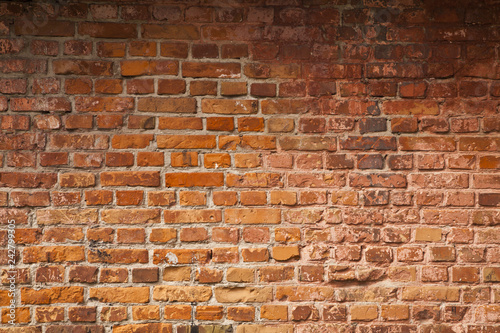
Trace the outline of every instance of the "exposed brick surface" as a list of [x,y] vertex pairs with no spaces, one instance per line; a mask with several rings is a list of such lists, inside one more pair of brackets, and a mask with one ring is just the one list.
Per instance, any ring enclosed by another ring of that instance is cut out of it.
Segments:
[[[0,332],[185,333],[500,333],[500,5],[499,1],[345,0],[189,0],[1,1],[0,11]],[[9,276],[16,276],[14,298],[9,293]],[[8,220],[16,221],[15,235],[10,234]]]

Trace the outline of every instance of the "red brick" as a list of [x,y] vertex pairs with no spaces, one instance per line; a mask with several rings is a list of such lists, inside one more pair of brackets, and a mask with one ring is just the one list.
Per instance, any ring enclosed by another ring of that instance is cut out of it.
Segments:
[[166,60],[122,60],[120,65],[122,76],[129,76],[152,75],[176,75],[179,69],[178,66],[178,62],[174,61]]
[[461,137],[459,140],[459,149],[462,151],[498,151],[498,147],[500,147],[500,139],[495,138],[475,137]]
[[58,79],[52,78],[45,78],[41,79],[35,79],[33,82],[32,88],[32,92],[35,94],[54,94],[59,92],[60,90],[60,82]]
[[[203,27],[202,32],[204,38],[209,38],[212,40],[225,40],[229,41],[240,40],[251,40],[253,41],[262,40],[262,29],[257,28],[247,25],[236,25],[232,25],[214,26],[209,26]],[[229,19],[230,22],[233,19]],[[228,15],[232,16],[231,14]]]
[[31,152],[24,152],[20,151],[18,152],[9,152],[7,155],[7,166],[23,168],[24,167],[35,167],[36,161],[36,154]]
[[[140,228],[121,228],[117,229],[117,243],[133,244],[136,243],[144,243],[145,239],[145,233],[144,229]],[[122,282],[127,282],[125,281],[119,281]]]
[[80,194],[79,192],[52,192],[51,195],[52,203],[56,206],[74,205],[80,203],[81,199]]
[[257,104],[255,101],[245,100],[203,100],[202,104],[202,108],[203,112],[207,113],[230,114],[249,114],[257,112]]
[[245,135],[240,138],[236,136],[219,136],[219,148],[229,150],[235,150],[237,146],[248,149],[270,150],[276,148],[276,138],[273,136],[269,136]]
[[244,228],[242,233],[242,237],[245,242],[254,243],[267,243],[270,239],[270,235],[269,228],[265,227],[246,227],[248,228]]
[[217,82],[213,81],[191,81],[190,84],[190,94],[194,96],[211,95],[217,95]]
[[160,152],[138,152],[137,155],[137,165],[140,166],[163,166],[164,164],[164,153]]
[[64,43],[64,48],[63,53],[66,55],[87,55],[91,54],[92,50],[92,43],[88,41],[78,40],[70,40],[65,42]]
[[168,42],[166,43],[161,43],[160,47],[161,55],[162,57],[183,58],[187,58],[188,54],[188,45],[187,43],[173,42]]
[[16,35],[23,35],[46,36],[56,37],[65,36],[73,36],[75,32],[75,26],[74,22],[64,21],[49,21],[44,24],[36,25],[29,25],[19,20],[15,22],[14,27]]
[[68,165],[68,153],[64,152],[47,152],[45,153],[41,153],[40,156],[40,166],[44,166]]
[[241,322],[250,322],[254,320],[255,316],[255,308],[253,307],[228,307],[228,319]]
[[225,219],[226,223],[233,224],[277,224],[281,222],[281,217],[279,209],[262,208],[239,208],[231,209],[227,208],[225,212]]
[[185,15],[186,21],[193,22],[211,22],[212,20],[213,12],[213,8],[202,7],[198,7],[192,6],[194,7],[190,7],[186,10]]
[[31,53],[35,55],[42,55],[55,56],[57,55],[59,50],[57,41],[49,41],[37,40],[33,40],[31,44]]
[[151,206],[167,206],[174,205],[175,203],[175,192],[171,191],[162,191],[158,192],[149,192],[148,195],[148,205]]
[[165,39],[195,40],[197,40],[200,36],[198,28],[193,25],[182,25],[180,24],[174,25],[146,24],[142,24],[142,35],[144,38]]
[[500,120],[499,120],[495,117],[491,118],[484,118],[483,123],[483,128],[484,132],[500,132]]
[[116,202],[118,206],[139,205],[141,204],[143,200],[144,192],[142,191],[116,191]]
[[39,73],[47,73],[47,62],[43,60],[32,59],[28,61],[27,59],[0,59],[0,72],[5,73],[24,73],[28,74]]
[[131,80],[127,80],[127,93],[130,94],[149,94],[154,92],[154,80],[152,79],[129,79]]
[[206,193],[202,192],[194,191],[181,191],[183,192],[179,192],[179,202],[181,206],[199,206],[206,205]]
[[34,207],[48,206],[50,201],[49,192],[36,192],[32,193],[22,192],[14,192],[14,191],[10,193],[10,198],[13,206],[18,207],[23,207],[27,206]]
[[411,151],[452,151],[456,150],[456,144],[454,139],[449,137],[399,137],[399,144],[402,150]]
[[105,172],[101,173],[101,185],[106,186],[148,186],[155,187],[160,185],[160,177],[159,172],[155,171],[115,171],[113,172]]
[[417,132],[418,128],[418,123],[417,119],[413,118],[392,118],[391,121],[391,128],[392,132],[397,133],[413,133]]
[[400,94],[401,97],[406,98],[425,98],[427,87],[426,83],[424,82],[420,82],[416,83],[402,83],[399,88]]
[[193,58],[197,59],[210,58],[218,58],[219,52],[218,46],[215,44],[193,44],[192,47],[192,54]]
[[31,173],[9,172],[4,172],[0,174],[0,182],[3,187],[11,187],[34,188],[50,188],[54,186],[57,181],[57,175],[52,173]]
[[[396,150],[396,137],[373,137],[363,136],[365,137],[357,136],[352,136],[345,139],[341,139],[340,144],[342,149],[351,150],[367,150],[371,149],[378,150]],[[400,140],[404,138],[400,138]]]
[[123,123],[123,116],[119,115],[99,115],[96,117],[97,127],[100,129],[113,129],[122,127]]
[[157,144],[158,148],[173,149],[204,149],[215,148],[216,141],[216,137],[213,135],[157,135]]
[[111,228],[97,228],[93,229],[89,229],[87,232],[87,238],[92,241],[96,242],[105,243],[109,243],[113,242],[114,236],[114,230]]
[[113,197],[113,193],[112,191],[102,190],[92,190],[90,191],[86,191],[85,194],[85,198],[87,205],[104,205],[112,203]]
[[435,133],[446,133],[449,131],[449,127],[448,120],[443,118],[422,118],[421,123],[421,130],[423,131]]
[[267,202],[267,197],[265,192],[240,192],[240,201],[242,205],[247,206],[254,206],[265,205]]
[[26,93],[27,89],[27,83],[25,79],[0,79],[0,93],[5,94],[22,94]]
[[138,102],[138,111],[147,112],[156,112],[179,113],[196,113],[196,100],[191,98],[156,98],[152,97],[150,98],[140,98]]
[[156,56],[156,43],[154,42],[140,41],[134,41],[129,44],[129,53],[131,56],[135,56],[152,57]]
[[146,283],[157,282],[159,278],[159,271],[158,267],[153,267],[149,268],[136,268],[132,269],[132,282],[139,283]]
[[226,243],[230,243],[234,244],[238,243],[239,239],[239,233],[238,229],[234,228],[213,228],[212,231],[212,240],[216,242]]
[[299,77],[301,70],[299,64],[284,64],[276,65],[272,64],[268,65],[253,63],[245,65],[244,70],[245,75],[251,78],[282,78],[295,79]]
[[176,230],[172,228],[165,228],[161,229],[152,229],[149,239],[152,242],[165,243],[176,239]]
[[182,63],[182,75],[185,77],[191,77],[198,78],[202,77],[215,78],[241,78],[241,65],[238,63],[209,63],[187,62]]
[[67,99],[62,97],[49,97],[45,98],[39,97],[41,98],[11,98],[10,103],[10,107],[12,111],[71,111],[71,105]]
[[77,75],[112,76],[112,63],[107,61],[101,61],[79,60],[54,60],[53,63],[54,74],[71,75]]
[[264,100],[261,102],[262,114],[299,114],[307,112],[310,110],[316,110],[315,107],[316,105],[310,101],[302,99],[283,99],[275,100],[269,99],[271,100]]
[[231,166],[231,159],[229,154],[224,154],[215,153],[211,154],[205,154],[204,157],[204,164],[205,168],[226,168]]
[[158,83],[158,94],[169,94],[173,95],[178,94],[182,94],[186,92],[186,85],[185,81],[181,80],[171,79],[173,80],[167,79],[160,79]]
[[159,120],[159,126],[158,124],[159,129],[182,130],[186,130],[190,129],[195,130],[199,130],[203,129],[202,119],[195,117],[160,117]]
[[105,94],[118,94],[122,92],[122,80],[118,79],[101,79],[95,81],[95,89],[96,93]]
[[245,82],[221,82],[221,95],[226,96],[236,96],[247,95],[247,83]]
[[68,317],[70,321],[75,322],[94,322],[96,321],[96,317],[97,311],[96,307],[82,306],[78,306],[80,307],[70,307],[68,310]]
[[206,241],[208,238],[208,233],[206,229],[204,228],[184,228],[180,230],[180,241],[183,242],[199,242]]
[[150,145],[150,143],[153,139],[153,134],[124,134],[122,135],[114,135],[111,140],[112,148],[117,149],[132,149],[145,148]]
[[77,111],[86,112],[118,111],[126,111],[131,110],[134,106],[134,99],[127,97],[122,98],[120,97],[75,97],[75,107]]
[[93,126],[93,119],[92,115],[69,115],[63,118],[66,129],[91,129]]
[[200,187],[218,187],[223,186],[224,180],[224,175],[221,173],[212,172],[214,173],[169,173],[165,174],[165,187],[191,187],[195,186]]
[[132,166],[134,163],[134,156],[132,153],[128,153],[108,152],[110,153],[106,153],[105,160],[106,158],[106,166],[116,167],[127,166]]
[[244,44],[223,44],[221,48],[221,58],[237,59],[244,58],[248,57],[248,46]]
[[79,78],[77,79],[66,79],[65,82],[65,92],[68,94],[89,94],[92,88],[92,81],[89,79]]
[[153,7],[153,16],[156,20],[174,22],[179,22],[181,18],[182,14],[182,12],[179,7],[173,6],[169,6],[159,5]]
[[194,152],[187,152],[179,153],[181,152],[177,153],[171,153],[170,158],[171,156],[171,166],[174,167],[198,166],[198,153]]
[[263,131],[264,129],[264,120],[263,118],[251,117],[242,117],[238,118],[238,131],[241,132],[245,132],[252,131],[256,132]]
[[213,194],[213,201],[215,205],[220,206],[232,206],[236,204],[237,200],[237,196],[236,192],[228,191],[214,191]]
[[81,35],[87,35],[91,37],[104,38],[136,38],[137,36],[136,26],[132,24],[118,23],[106,23],[102,22],[98,23],[88,22],[79,23],[78,33]]
[[97,45],[97,52],[98,56],[102,57],[117,58],[121,58],[125,56],[125,51],[126,45],[125,43],[115,42],[98,42]]
[[103,154],[99,153],[74,153],[73,156],[73,162],[75,166],[75,167],[92,168],[97,168],[101,166],[103,161],[104,161],[104,157]]
[[437,103],[432,101],[388,101],[383,103],[383,109],[385,114],[390,115],[438,115],[439,111]]
[[272,97],[276,96],[276,84],[270,83],[253,83],[251,86],[250,90],[250,94],[253,96],[260,97]]
[[[4,115],[0,117],[0,128],[4,130],[28,130],[30,127],[30,120],[29,116],[11,115]],[[53,116],[49,118],[43,118],[39,117],[35,117],[35,126],[40,129],[55,129],[60,128],[60,121],[57,116]]]

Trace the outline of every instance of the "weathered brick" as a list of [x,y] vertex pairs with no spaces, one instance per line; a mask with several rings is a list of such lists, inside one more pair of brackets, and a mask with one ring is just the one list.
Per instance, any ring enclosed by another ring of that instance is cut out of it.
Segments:
[[256,101],[248,100],[230,100],[208,99],[204,99],[202,102],[202,111],[205,113],[228,114],[250,114],[257,113],[257,107],[258,105]]
[[155,187],[160,185],[160,177],[159,172],[155,171],[116,171],[112,172],[103,172],[100,176],[101,180],[101,184],[105,186],[146,186]]
[[111,287],[99,287],[97,288],[89,288],[89,296],[91,299],[95,299],[100,302],[109,303],[107,302],[128,303],[145,303],[149,301],[149,287],[119,287],[115,288]]
[[37,210],[37,223],[43,225],[68,224],[93,224],[97,223],[98,219],[98,214],[97,210],[93,209],[49,209],[45,210]]
[[124,60],[120,62],[121,72],[122,76],[131,77],[129,76],[152,75],[177,75],[179,68],[178,61],[164,60]]
[[[102,38],[136,38],[137,36],[136,26],[132,24],[104,22],[95,23],[93,22],[83,22],[79,24],[78,33],[82,35],[87,35],[91,37]],[[98,11],[101,13],[103,11]]]
[[187,62],[182,63],[182,75],[185,77],[192,77],[197,78],[201,77],[218,78],[241,78],[241,65],[238,63],[209,63]]
[[94,263],[116,263],[120,264],[141,263],[148,263],[148,250],[132,249],[103,249],[101,250],[88,250],[88,261]]
[[113,224],[131,224],[158,223],[160,222],[161,210],[159,209],[107,209],[101,211],[101,220],[106,223]]
[[182,302],[201,302],[206,301],[211,298],[212,294],[212,288],[205,286],[187,286],[182,287],[176,286],[155,286],[153,289],[153,299],[159,301]]
[[192,98],[171,98],[149,97],[142,97],[144,98],[139,98],[137,106],[138,111],[145,112],[177,113],[196,113],[196,100]]
[[176,39],[187,40],[193,40],[198,39],[200,35],[199,31],[197,27],[193,25],[172,25],[150,24],[142,24],[142,36],[146,38]]
[[112,76],[112,63],[107,61],[101,61],[79,60],[54,60],[53,65],[54,73],[62,75],[73,75]]
[[279,224],[281,221],[281,212],[279,209],[251,208],[248,209],[244,208],[236,208],[232,209],[226,209],[225,214],[225,222],[231,224]]
[[22,304],[40,304],[63,303],[78,303],[83,302],[83,287],[71,286],[73,287],[54,287],[45,289],[35,290],[31,288],[25,287],[21,288],[21,300]]

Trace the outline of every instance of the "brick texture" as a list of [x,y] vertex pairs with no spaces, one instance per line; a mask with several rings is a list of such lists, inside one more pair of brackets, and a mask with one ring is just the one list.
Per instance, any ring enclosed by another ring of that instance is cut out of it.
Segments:
[[[0,1],[0,207],[0,333],[35,332],[288,333],[343,332],[352,333],[499,333],[500,327],[500,9],[499,1],[347,0],[216,0],[206,1],[150,0],[22,1]],[[9,274],[15,274],[15,322],[10,322]],[[16,255],[9,257],[8,220],[15,220]],[[11,273],[7,264],[13,257],[16,261]]]

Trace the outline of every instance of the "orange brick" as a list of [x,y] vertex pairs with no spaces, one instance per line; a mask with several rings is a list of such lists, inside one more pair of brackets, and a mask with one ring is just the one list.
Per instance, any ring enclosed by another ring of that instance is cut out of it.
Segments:
[[189,305],[167,305],[164,309],[164,319],[171,320],[190,320],[191,318],[191,306]]
[[202,192],[192,191],[182,191],[180,192],[179,193],[179,202],[181,206],[195,206],[206,205],[206,193]]

